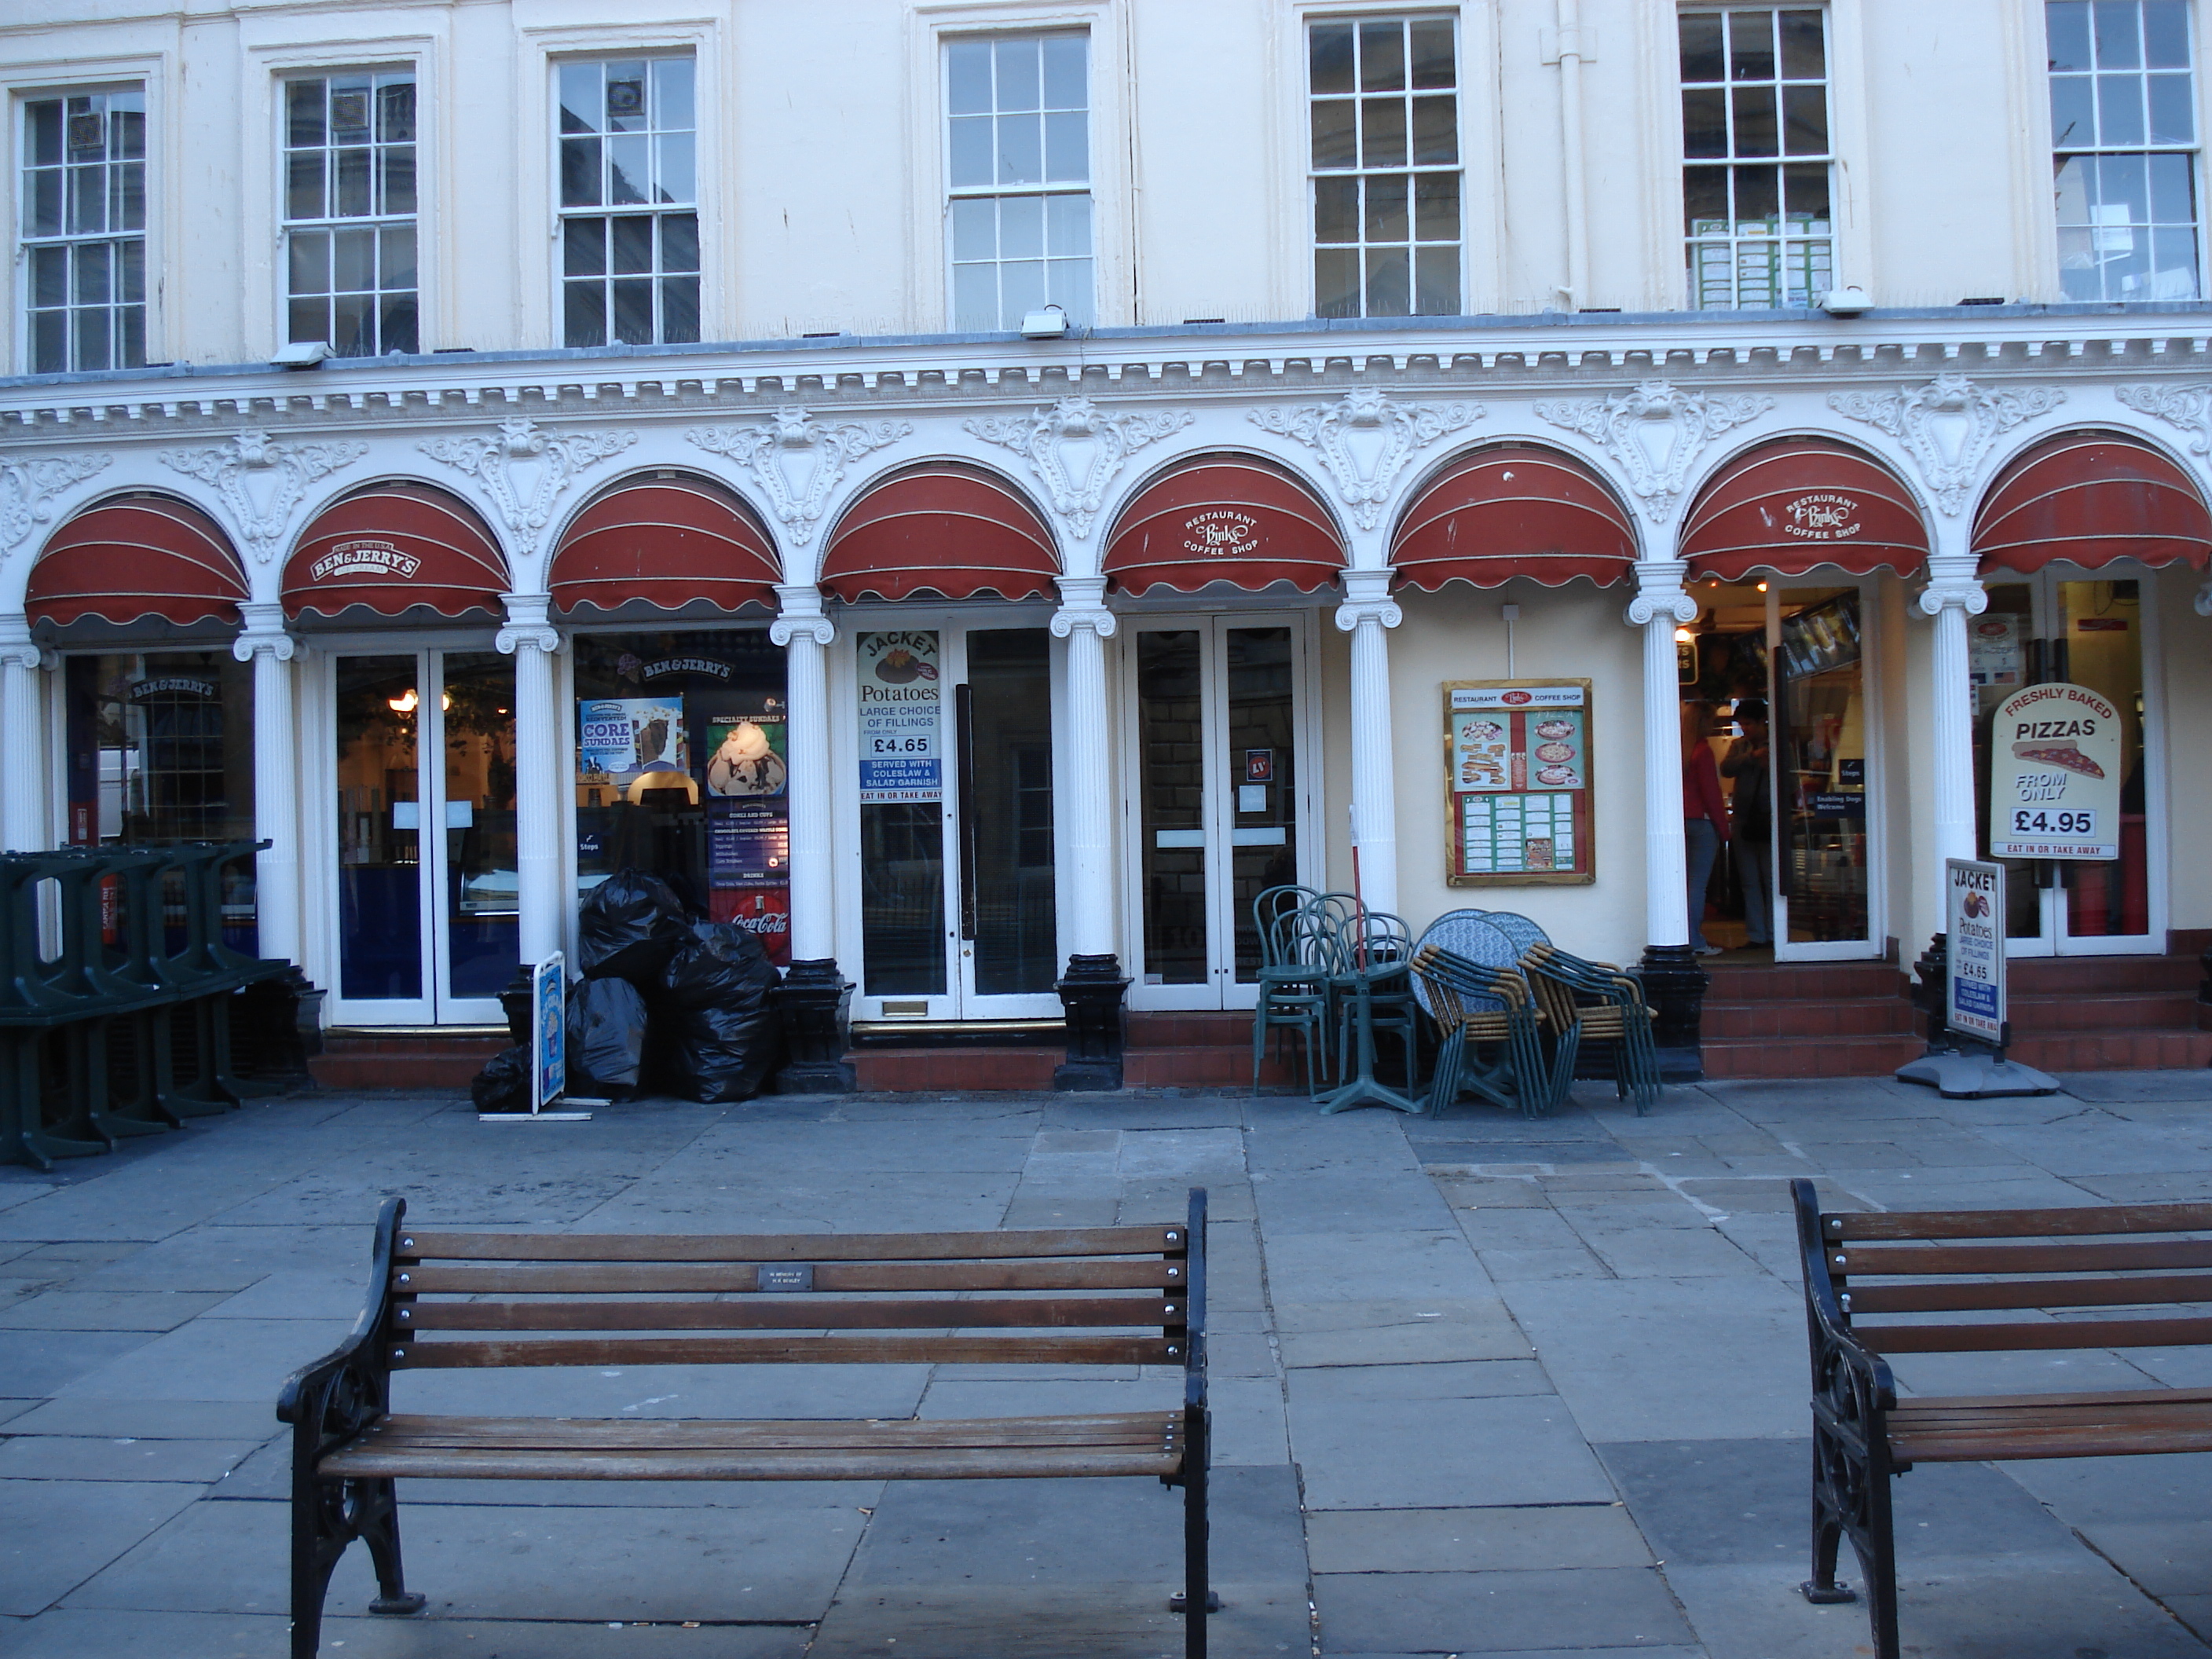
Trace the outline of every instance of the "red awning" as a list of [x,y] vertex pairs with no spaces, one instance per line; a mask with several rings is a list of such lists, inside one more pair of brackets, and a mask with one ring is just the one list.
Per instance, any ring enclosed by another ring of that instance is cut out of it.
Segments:
[[76,514],[52,534],[30,574],[25,606],[31,621],[64,627],[87,617],[123,626],[150,617],[179,626],[210,622],[235,626],[240,621],[239,604],[250,597],[246,579],[228,537],[208,514],[185,502],[156,495],[137,495],[104,501]]
[[1190,594],[1218,582],[1255,592],[1285,581],[1304,593],[1334,585],[1347,557],[1333,519],[1310,489],[1285,468],[1252,455],[1215,454],[1183,462],[1148,484],[1120,514],[1107,547],[1103,567],[1113,590],[1138,596],[1158,586]]
[[774,605],[781,572],[773,544],[743,499],[717,483],[695,476],[681,475],[625,482],[588,504],[568,527],[553,556],[549,583],[555,609],[563,614],[586,608],[608,613],[638,603],[673,613],[697,603],[726,613],[753,605]]
[[1757,568],[1793,576],[1826,566],[1863,575],[1885,568],[1905,576],[1920,567],[1930,550],[1925,521],[1911,494],[1887,468],[1858,450],[1832,441],[1797,437],[1761,446],[1730,461],[1706,484],[1686,518],[1680,555],[1690,561],[1689,579],[1739,580]]
[[826,544],[819,583],[823,591],[851,602],[870,597],[894,600],[925,594],[963,600],[987,593],[1010,600],[1052,596],[1059,568],[1052,532],[1023,493],[985,469],[941,460],[893,475],[867,490],[846,510]]
[[318,516],[303,533],[285,569],[282,596],[288,615],[334,617],[356,605],[391,618],[422,607],[451,618],[481,611],[499,614],[509,580],[503,556],[483,519],[459,498],[427,484],[402,481],[372,485],[341,499]]
[[1981,572],[2033,573],[2050,562],[2063,561],[2093,568],[2124,558],[2154,566],[2181,562],[2204,568],[2212,552],[2212,517],[2190,475],[2166,456],[2138,441],[2109,433],[2076,432],[2060,434],[2030,448],[2004,469],[1986,495],[1976,517],[1972,543]]
[[1509,445],[1477,451],[1453,463],[1423,489],[1402,516],[1394,541],[1392,560],[1399,585],[1431,592],[1455,580],[1490,587],[1519,576],[1554,586],[1583,577],[1604,586],[1629,575],[1637,556],[1634,525],[1612,494],[1588,467],[1564,453],[1529,446]]

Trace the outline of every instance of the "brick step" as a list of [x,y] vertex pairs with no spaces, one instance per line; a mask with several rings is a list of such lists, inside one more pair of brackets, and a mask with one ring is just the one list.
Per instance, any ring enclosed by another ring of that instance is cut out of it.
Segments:
[[872,1048],[852,1049],[848,1057],[855,1068],[857,1087],[867,1091],[1050,1091],[1055,1070],[1066,1059],[1065,1044],[1047,1047],[1014,1046],[957,1048]]
[[[1130,1087],[1250,1086],[1252,1066],[1249,1014],[1245,1015],[1246,1032],[1241,1043],[1127,1048],[1123,1060],[1124,1084]],[[1304,1066],[1294,1048],[1286,1048],[1287,1063],[1279,1059],[1272,1044],[1260,1072],[1261,1085],[1304,1085]]]
[[1900,996],[1829,1000],[1793,1000],[1717,1002],[1709,997],[1704,1006],[1702,1030],[1706,1042],[1742,1038],[1765,1040],[1844,1036],[1910,1035],[1914,1030],[1917,1012]]
[[1250,1045],[1253,1011],[1234,1011],[1133,1012],[1127,1016],[1127,1047],[1132,1049],[1206,1047],[1229,1045]]
[[443,1047],[422,1047],[411,1050],[382,1050],[364,1053],[328,1052],[308,1059],[308,1073],[320,1088],[349,1091],[391,1090],[432,1090],[465,1092],[498,1046],[482,1053],[459,1052]]
[[2130,992],[2063,995],[2029,994],[2013,988],[2008,997],[2010,1018],[2016,1031],[2192,1030],[2197,1027],[2200,1006],[2191,993],[2155,994]]
[[1709,1000],[1826,1000],[1899,995],[1905,981],[1895,964],[1887,962],[1864,963],[1758,963],[1706,966],[1711,980]]
[[326,1054],[353,1055],[439,1054],[489,1058],[512,1044],[503,1030],[496,1033],[474,1029],[443,1032],[432,1029],[391,1031],[358,1030],[335,1027],[324,1032],[324,1045]]
[[2192,997],[2203,976],[2203,964],[2193,956],[2156,956],[2014,957],[2008,964],[2008,988],[2014,997],[2041,992],[2090,994],[2130,992],[2171,993],[2185,992]]
[[2094,1032],[2038,1034],[2017,1038],[2007,1054],[2011,1060],[2051,1072],[2180,1068],[2202,1068],[2212,1063],[2212,1030],[2121,1030]]
[[1703,1067],[1707,1079],[1882,1077],[1925,1052],[1924,1040],[1909,1035],[1825,1036],[1800,1041],[1735,1038],[1703,1043]]

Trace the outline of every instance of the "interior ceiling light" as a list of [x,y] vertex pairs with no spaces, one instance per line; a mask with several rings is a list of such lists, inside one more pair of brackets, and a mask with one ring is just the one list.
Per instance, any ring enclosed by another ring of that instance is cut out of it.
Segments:
[[1697,637],[1688,627],[1677,627],[1674,632],[1674,639],[1677,643],[1693,643]]
[[387,705],[393,712],[402,714],[409,714],[414,713],[419,706],[419,700],[416,690],[410,686],[399,696],[387,700]]

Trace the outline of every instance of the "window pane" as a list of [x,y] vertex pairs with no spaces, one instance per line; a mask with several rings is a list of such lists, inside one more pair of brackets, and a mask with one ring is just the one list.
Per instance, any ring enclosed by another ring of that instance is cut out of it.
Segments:
[[1088,108],[1087,70],[1087,38],[1079,36],[1049,37],[1042,43],[1043,74],[1043,106],[1048,110],[1081,111]]
[[1414,98],[1413,101],[1413,135],[1412,160],[1417,164],[1454,164],[1458,159],[1456,138],[1456,99],[1450,96]]
[[371,211],[371,150],[364,148],[337,150],[335,158],[335,199],[332,208],[332,216],[366,216]]
[[1366,316],[1408,315],[1410,307],[1408,255],[1405,248],[1370,248],[1365,254],[1366,289]]
[[1455,86],[1453,26],[1449,21],[1416,21],[1410,25],[1412,84],[1417,89],[1448,89]]
[[1782,12],[1778,25],[1782,58],[1782,75],[1786,78],[1819,80],[1826,77],[1822,15],[1817,9]]
[[655,284],[649,279],[631,278],[611,282],[614,342],[625,344],[653,344],[653,289]]
[[417,350],[417,307],[414,294],[410,291],[386,295],[380,307],[380,335],[378,347],[380,353],[412,354]]
[[967,331],[992,331],[1000,327],[995,264],[956,264],[953,271],[954,290],[954,328]]
[[671,343],[696,343],[699,338],[699,278],[695,276],[668,277],[662,282],[662,342]]
[[1417,281],[1414,300],[1414,312],[1425,315],[1456,315],[1460,313],[1459,251],[1455,246],[1419,247],[1415,253]]
[[329,292],[330,266],[329,238],[325,232],[294,232],[289,238],[289,292],[295,295],[320,295]]
[[2096,77],[2099,120],[2097,142],[2102,146],[2141,145],[2145,137],[2142,78],[2130,75],[2101,75]]
[[96,234],[106,228],[104,168],[94,167],[75,167],[68,169],[70,198],[69,230],[77,234]]
[[2154,269],[2149,292],[2142,297],[2158,301],[2185,301],[2198,298],[2197,239],[2192,229],[2161,228],[2153,232]]
[[78,310],[74,313],[75,366],[79,370],[103,369],[111,367],[109,354],[109,313],[104,309]]
[[1739,11],[1728,14],[1730,79],[1736,82],[1771,81],[1776,76],[1773,15],[1765,11]]
[[118,313],[119,339],[117,367],[143,367],[145,362],[145,311],[141,303],[121,309]]
[[144,165],[142,161],[114,164],[111,167],[110,227],[118,230],[143,229],[145,222]]
[[416,285],[416,229],[411,224],[384,227],[379,233],[379,266],[380,285],[386,290],[411,289]]
[[1732,92],[1734,154],[1739,156],[1770,156],[1777,154],[1777,119],[1773,88],[1765,87],[1735,88]]
[[643,204],[648,201],[649,139],[642,136],[623,135],[605,139],[608,161],[608,198],[610,205]]
[[1091,252],[1091,199],[1085,194],[1050,197],[1047,202],[1047,252],[1056,258],[1080,256],[1087,257]]
[[563,206],[594,206],[601,204],[600,141],[595,138],[565,139],[561,143],[562,201]]
[[2148,76],[2149,142],[2155,144],[2186,144],[2193,143],[2195,138],[2191,76],[2185,74]]
[[1735,193],[1735,218],[1740,229],[1747,227],[1756,229],[1770,228],[1779,214],[1779,169],[1769,167],[1747,167],[1732,170]]
[[1783,88],[1785,118],[1784,139],[1787,153],[1794,155],[1823,155],[1828,149],[1827,118],[1825,88],[1792,86]]
[[991,49],[988,42],[957,41],[946,46],[947,112],[953,115],[987,113],[991,111]]
[[1370,242],[1407,240],[1407,178],[1402,175],[1368,176],[1364,180],[1364,239]]
[[1684,170],[1686,230],[1692,234],[1723,228],[1723,222],[1729,218],[1727,168],[1692,167]]
[[568,276],[599,276],[605,272],[605,219],[595,218],[569,219],[563,223],[563,273]]
[[2087,76],[2060,76],[2051,78],[2051,93],[2054,146],[2062,149],[2086,146],[2094,142],[2094,125],[2093,82]]
[[325,143],[325,83],[319,80],[290,82],[287,84],[288,141],[293,146],[316,146]]
[[333,290],[341,293],[361,292],[374,289],[375,232],[366,229],[347,229],[336,232],[332,239],[332,266]]
[[27,143],[29,162],[36,166],[58,166],[63,157],[63,112],[60,100],[30,102],[26,107]]
[[297,221],[325,217],[324,198],[324,154],[319,150],[296,153],[289,157],[287,205],[288,216]]
[[1088,115],[1080,112],[1048,114],[1044,118],[1046,143],[1046,180],[1056,183],[1088,183],[1087,134]]
[[701,270],[697,218],[693,214],[670,214],[660,216],[661,270],[672,273],[696,272]]
[[996,203],[989,198],[959,198],[950,204],[953,259],[967,261],[995,258],[997,246]]
[[2087,71],[2091,68],[2087,0],[2051,0],[2045,9],[2049,64],[2053,71],[2074,70]]
[[366,141],[369,135],[369,87],[366,80],[349,79],[331,82],[329,115],[331,142],[338,143]]
[[1309,32],[1310,91],[1314,94],[1349,93],[1353,89],[1353,29],[1351,24],[1315,24]]
[[132,304],[142,304],[145,298],[143,242],[134,240],[118,243],[116,256],[116,290],[118,300]]
[[1363,23],[1359,28],[1360,85],[1362,91],[1373,92],[1403,90],[1406,85],[1403,26],[1396,21]]
[[320,299],[294,299],[288,307],[288,340],[292,342],[329,341],[330,332],[326,303]]
[[2161,155],[2148,158],[2151,215],[2154,221],[2170,223],[2192,223],[2195,216],[2191,158],[2184,155]]
[[1048,302],[1060,306],[1072,324],[1088,325],[1092,320],[1091,300],[1094,283],[1091,262],[1087,258],[1054,258],[1048,263]]
[[1357,165],[1356,139],[1353,127],[1355,106],[1350,100],[1326,100],[1312,105],[1312,166],[1316,169],[1353,167]]
[[329,343],[335,355],[348,357],[375,356],[374,313],[372,301],[368,296],[350,295],[336,298],[331,303],[331,332]]
[[2191,62],[2188,39],[2188,9],[2186,0],[2144,0],[2143,16],[2146,64],[2152,68],[2188,68]]
[[1416,174],[1414,187],[1415,220],[1415,237],[1421,241],[1457,241],[1460,237],[1460,179],[1456,173]]
[[1347,243],[1358,241],[1358,180],[1356,175],[1328,177],[1315,179],[1315,240],[1318,243]]
[[603,100],[600,65],[594,64],[566,64],[559,70],[559,128],[562,134],[596,133],[601,127]]
[[1004,199],[1000,204],[1000,257],[1004,258],[1035,258],[1043,254],[1043,204],[1041,198],[1030,197]]
[[377,91],[378,126],[377,136],[380,141],[387,143],[411,143],[415,138],[415,88],[411,80],[383,83]]
[[2094,0],[2094,23],[2098,67],[2106,70],[2141,66],[2139,33],[2140,13],[2137,0]]
[[991,138],[992,121],[988,116],[955,118],[950,124],[950,178],[954,187],[988,185],[994,181]]
[[1026,313],[1042,308],[1047,301],[1044,264],[1041,259],[1004,263],[999,267],[1001,300],[1007,326],[1014,326]]
[[2147,223],[2149,220],[2147,157],[2138,155],[2101,157],[2100,167],[2102,199],[2108,208],[2116,203],[2124,203],[2129,210],[2121,222]]
[[1727,135],[1726,94],[1719,89],[1686,90],[1683,93],[1684,153],[1688,157],[1723,157],[1728,155]]
[[1793,228],[1826,231],[1832,228],[1830,193],[1830,169],[1826,165],[1800,166],[1784,168],[1784,205],[1786,216]]
[[1332,249],[1326,248],[1316,250],[1316,313],[1322,317],[1349,317],[1360,315],[1359,254],[1356,248]]
[[571,283],[564,283],[564,343],[570,347],[601,346],[606,343],[604,288],[597,282]]
[[144,155],[144,115],[141,94],[113,94],[109,95],[111,159],[143,159]]
[[647,66],[642,62],[630,61],[605,64],[605,115],[607,130],[613,134],[645,131],[648,125],[645,90]]
[[75,252],[72,301],[78,305],[103,305],[110,300],[110,249],[107,244],[94,243],[78,246]]
[[64,372],[69,368],[67,342],[67,312],[60,310],[41,312],[33,318],[32,359],[33,373]]
[[657,200],[661,203],[688,204],[696,200],[695,177],[695,137],[690,131],[663,135],[658,140]]
[[378,151],[381,165],[380,212],[386,216],[412,216],[416,209],[414,146],[395,145]]
[[1033,38],[997,41],[994,47],[996,107],[1000,112],[1035,112],[1041,107],[1040,43]]
[[653,268],[653,222],[650,216],[617,216],[610,222],[611,231],[611,270],[619,275],[650,273]]
[[1717,82],[1724,79],[1725,60],[1723,50],[1722,18],[1718,13],[1683,13],[1679,17],[1679,33],[1682,80],[1686,82]]
[[1370,98],[1361,100],[1362,139],[1362,165],[1368,167],[1404,166],[1407,159],[1406,101],[1397,98]]
[[995,123],[998,157],[997,182],[1002,184],[1035,184],[1042,182],[1042,118],[1035,113],[999,116]]
[[662,130],[689,130],[695,126],[693,88],[694,67],[690,58],[659,59],[651,65],[654,124]]
[[33,235],[59,234],[63,228],[62,198],[63,192],[63,173],[59,168],[40,170],[31,175],[26,202],[26,222],[27,233]]

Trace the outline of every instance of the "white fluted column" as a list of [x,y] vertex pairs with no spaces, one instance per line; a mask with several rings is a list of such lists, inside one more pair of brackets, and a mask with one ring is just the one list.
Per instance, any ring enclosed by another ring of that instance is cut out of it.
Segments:
[[1686,946],[1690,939],[1681,778],[1682,768],[1680,702],[1674,629],[1696,619],[1698,608],[1683,588],[1686,560],[1640,560],[1636,567],[1639,592],[1628,608],[1627,621],[1644,630],[1644,696],[1647,945]]
[[1358,837],[1361,892],[1369,908],[1396,915],[1399,906],[1396,854],[1395,750],[1387,631],[1402,622],[1402,611],[1389,597],[1390,571],[1370,569],[1343,572],[1344,598],[1335,613],[1335,625],[1350,637],[1350,702],[1352,800]]
[[520,963],[532,967],[562,950],[565,910],[560,842],[562,772],[552,659],[562,645],[562,637],[548,619],[548,594],[509,594],[505,600],[508,620],[495,638],[498,650],[514,658],[519,939]]
[[781,614],[771,628],[771,641],[787,650],[787,723],[791,950],[793,962],[828,961],[836,956],[833,835],[827,649],[836,641],[835,625],[822,611],[819,592],[811,585],[778,586]]
[[298,644],[287,629],[283,605],[274,602],[247,602],[240,606],[245,626],[232,647],[235,659],[252,665],[253,674],[253,749],[255,838],[270,843],[257,854],[255,902],[259,956],[300,963],[303,950],[299,789],[294,659]]
[[[1932,690],[1934,860],[1972,860],[1977,855],[1972,686],[1966,619],[1984,611],[1989,600],[1976,574],[1976,558],[1971,551],[1946,549],[1930,555],[1928,585],[1917,598],[1918,606],[1934,623]],[[1964,538],[1964,526],[1946,523],[1938,532],[1946,540]]]
[[0,616],[0,840],[9,851],[46,850],[51,839],[46,806],[49,783],[46,775],[43,707],[44,653],[31,636],[26,615],[17,612]]
[[1116,618],[1103,605],[1104,577],[1062,577],[1058,584],[1063,602],[1051,621],[1052,633],[1067,641],[1065,731],[1068,750],[1060,771],[1069,785],[1059,811],[1060,858],[1066,864],[1070,896],[1070,937],[1063,943],[1067,956],[1101,957],[1116,954],[1116,930],[1111,828],[1115,807],[1103,644],[1116,630]]

